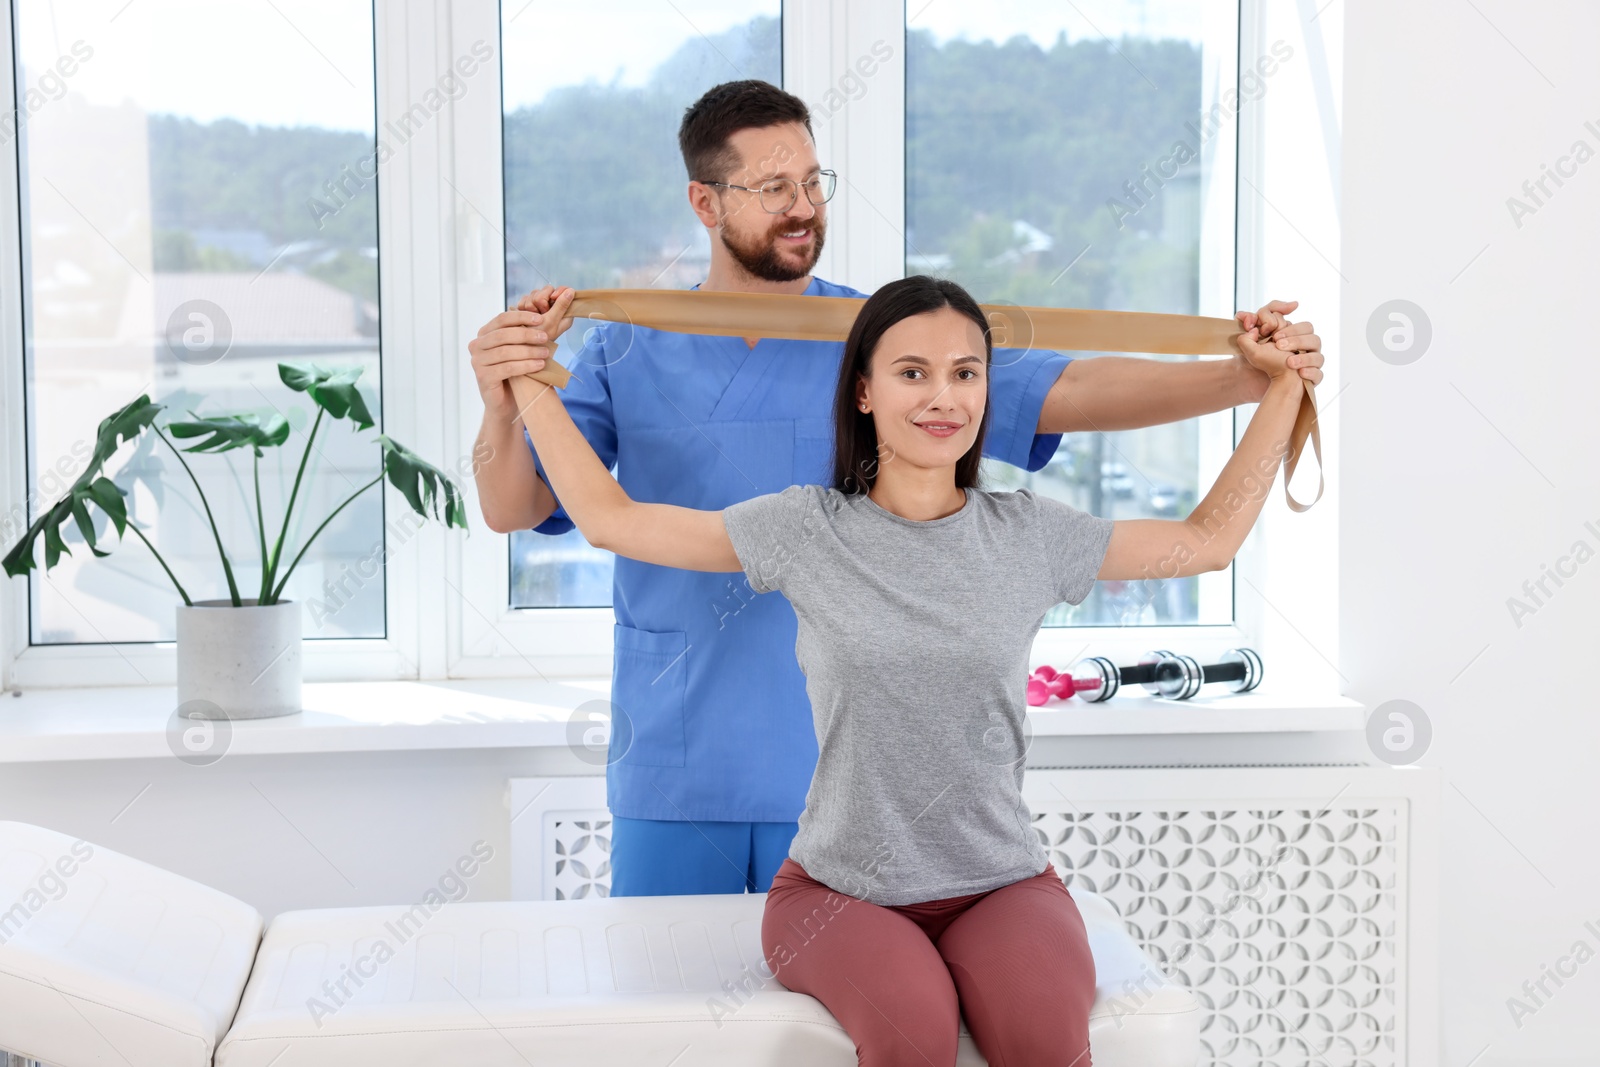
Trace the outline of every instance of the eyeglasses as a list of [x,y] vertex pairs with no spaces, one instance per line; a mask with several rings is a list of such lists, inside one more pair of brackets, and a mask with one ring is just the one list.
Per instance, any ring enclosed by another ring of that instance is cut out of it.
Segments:
[[759,193],[761,206],[767,213],[778,214],[786,212],[797,202],[798,188],[803,185],[809,203],[816,207],[830,200],[835,190],[837,177],[834,170],[822,170],[803,183],[796,183],[793,179],[785,178],[769,179],[757,188],[716,181],[701,181],[702,184]]

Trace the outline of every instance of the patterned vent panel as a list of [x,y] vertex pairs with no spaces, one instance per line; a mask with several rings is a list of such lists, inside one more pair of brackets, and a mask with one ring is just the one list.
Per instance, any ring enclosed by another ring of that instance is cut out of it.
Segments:
[[611,822],[607,812],[599,811],[574,819],[555,819],[553,833],[546,839],[550,850],[544,859],[553,866],[554,899],[576,899],[594,896],[609,896]]
[[[1288,801],[1281,807],[1205,807],[1139,811],[1034,805],[1034,829],[1066,885],[1101,894],[1117,908],[1130,933],[1170,977],[1196,992],[1205,1010],[1200,1067],[1396,1067],[1400,1063],[1403,921],[1404,802],[1313,810]],[[550,821],[544,857],[548,882],[557,900],[609,894],[610,818],[602,811],[564,812]],[[1141,992],[1132,985],[1113,994],[1135,1007]]]
[[[1401,1020],[1403,920],[1402,807],[1397,804],[1378,807],[1209,810],[1037,812],[1033,823],[1052,862],[1067,884],[1103,895],[1116,907],[1130,933],[1167,974],[1196,993],[1208,1015],[1202,1026],[1203,1067],[1394,1067],[1400,1062],[1397,1029]],[[1133,1003],[1140,994],[1136,988],[1120,992]]]

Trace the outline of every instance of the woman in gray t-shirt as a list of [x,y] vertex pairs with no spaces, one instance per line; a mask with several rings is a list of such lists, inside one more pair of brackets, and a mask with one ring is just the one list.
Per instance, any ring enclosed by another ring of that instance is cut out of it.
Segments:
[[1258,329],[1239,336],[1240,349],[1271,381],[1241,442],[1210,491],[1187,520],[1104,520],[1028,490],[997,492],[978,487],[992,343],[985,317],[969,293],[949,281],[916,276],[887,284],[865,302],[845,346],[836,396],[833,485],[794,486],[713,512],[630,500],[547,387],[523,418],[555,493],[591,544],[634,559],[683,569],[744,572],[754,593],[783,592],[798,618],[796,649],[812,705],[820,753],[796,837],[768,892],[762,936],[769,967],[786,987],[821,999],[851,1036],[864,1062],[954,1062],[959,1010],[990,1063],[1088,1062],[1087,1021],[1095,974],[1081,917],[1043,850],[1022,797],[1026,676],[1031,642],[1052,605],[1082,602],[1096,579],[1176,578],[1227,567],[1256,519],[1287,448],[1304,387],[1285,350],[1257,342]]

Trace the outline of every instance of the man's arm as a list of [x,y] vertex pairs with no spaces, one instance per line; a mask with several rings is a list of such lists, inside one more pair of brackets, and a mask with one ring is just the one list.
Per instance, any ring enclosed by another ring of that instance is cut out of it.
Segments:
[[1170,363],[1159,360],[1114,356],[1072,359],[1049,391],[1040,413],[1038,433],[1111,432],[1178,421],[1244,404],[1239,376],[1230,359]]
[[548,286],[525,295],[518,304],[488,321],[469,344],[471,363],[484,404],[484,415],[473,450],[474,476],[480,508],[487,526],[500,534],[534,527],[545,521],[558,505],[548,485],[538,475],[534,459],[524,437],[524,423],[508,385],[509,378],[542,370],[554,353],[554,341],[542,327],[542,315],[549,311],[555,287]]
[[[1041,408],[1038,433],[1090,432],[1111,432],[1179,421],[1261,400],[1267,391],[1268,377],[1237,353],[1233,358],[1191,360],[1176,362],[1110,355],[1072,359],[1052,386]],[[1259,323],[1265,340],[1290,353],[1289,366],[1313,384],[1321,384],[1324,358],[1310,322],[1290,324],[1281,314],[1294,308],[1297,302],[1273,301],[1254,314],[1242,311],[1236,316],[1246,331]]]
[[549,487],[537,473],[532,455],[525,440],[523,420],[513,412],[509,421],[487,410],[473,451],[473,457],[483,457],[474,463],[474,474],[480,506],[486,525],[495,532],[504,533],[533,528],[544,522],[556,509],[556,500]]

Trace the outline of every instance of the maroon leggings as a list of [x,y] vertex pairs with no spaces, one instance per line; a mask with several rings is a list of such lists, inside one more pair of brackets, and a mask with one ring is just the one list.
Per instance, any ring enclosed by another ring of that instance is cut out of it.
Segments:
[[1095,996],[1095,971],[1083,921],[1067,888],[1049,862],[1042,873],[991,891],[906,905],[881,906],[836,891],[810,877],[801,865],[787,858],[772,879],[760,931],[767,966],[787,989],[816,997],[854,1040],[860,1067],[952,1067],[956,1061],[960,1016],[990,1067],[1091,1067],[1087,1019]]

